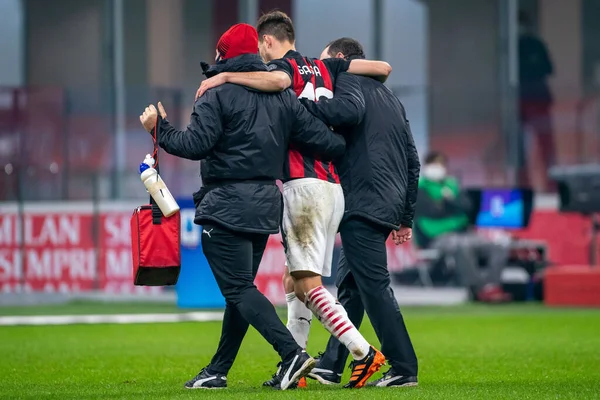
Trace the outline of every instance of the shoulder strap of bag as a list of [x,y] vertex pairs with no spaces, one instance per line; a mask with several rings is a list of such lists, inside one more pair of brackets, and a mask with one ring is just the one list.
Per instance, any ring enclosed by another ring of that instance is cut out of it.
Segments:
[[[158,142],[160,131],[160,127],[162,119],[159,113],[152,135],[154,148],[153,153],[153,157],[155,161],[154,167],[158,174],[160,173],[159,168],[159,147]],[[152,214],[153,224],[160,225],[162,220],[162,213],[160,209],[152,197],[150,195],[150,202],[152,209]]]

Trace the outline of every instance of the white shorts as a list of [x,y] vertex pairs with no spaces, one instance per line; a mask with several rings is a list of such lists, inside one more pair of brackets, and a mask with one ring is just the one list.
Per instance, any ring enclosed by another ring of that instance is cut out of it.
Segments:
[[286,250],[286,263],[290,272],[303,271],[310,271],[326,277],[331,276],[332,260],[336,234],[344,213],[344,195],[340,185],[313,178],[302,178],[283,183],[284,213],[282,223],[282,229]]

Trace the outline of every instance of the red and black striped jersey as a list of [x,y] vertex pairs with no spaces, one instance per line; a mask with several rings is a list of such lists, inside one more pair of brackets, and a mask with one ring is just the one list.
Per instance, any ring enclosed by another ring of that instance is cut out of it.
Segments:
[[[276,65],[275,69],[282,70],[290,75],[292,82],[292,88],[298,97],[316,101],[321,97],[332,98],[335,79],[339,73],[347,71],[350,62],[338,58],[321,60],[304,57],[299,53],[291,50],[282,59],[271,62],[269,66]],[[333,163],[319,160],[299,151],[291,146],[288,152],[288,156],[284,168],[284,182],[294,179],[303,178],[314,178],[334,183],[340,183],[339,178]]]

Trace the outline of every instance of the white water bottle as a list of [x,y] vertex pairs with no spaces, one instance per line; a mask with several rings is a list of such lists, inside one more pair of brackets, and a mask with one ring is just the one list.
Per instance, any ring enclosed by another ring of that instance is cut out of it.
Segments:
[[149,194],[150,194],[165,217],[169,217],[176,213],[180,208],[158,173],[153,167],[155,162],[151,155],[147,153],[145,160],[140,166],[141,179],[145,186]]

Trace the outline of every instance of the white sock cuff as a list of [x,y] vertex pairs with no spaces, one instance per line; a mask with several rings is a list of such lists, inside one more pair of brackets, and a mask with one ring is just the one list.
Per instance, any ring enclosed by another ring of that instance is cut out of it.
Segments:
[[286,293],[286,302],[289,303],[294,302],[297,298],[296,294],[292,292],[293,293]]

